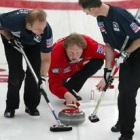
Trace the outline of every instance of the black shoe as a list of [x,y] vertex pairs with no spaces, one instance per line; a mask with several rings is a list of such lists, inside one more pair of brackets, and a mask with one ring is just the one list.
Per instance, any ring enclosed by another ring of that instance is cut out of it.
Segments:
[[40,114],[38,110],[36,109],[30,109],[26,107],[25,112],[32,116],[39,116]]
[[15,110],[6,109],[4,113],[4,117],[9,118],[13,118],[15,115]]
[[121,136],[118,140],[132,140],[132,138],[126,138]]
[[72,92],[72,95],[78,100],[76,101],[81,101],[82,99],[83,98],[77,95],[77,94]]
[[77,95],[75,96],[77,100],[77,101],[81,101],[82,99],[83,98]]
[[118,123],[112,127],[111,130],[113,132],[120,132],[120,124]]

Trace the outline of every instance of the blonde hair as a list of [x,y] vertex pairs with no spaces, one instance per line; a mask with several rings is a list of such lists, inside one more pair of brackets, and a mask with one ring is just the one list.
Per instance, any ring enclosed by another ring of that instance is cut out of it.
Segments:
[[41,22],[46,21],[47,14],[46,13],[46,12],[40,9],[35,9],[37,10],[31,10],[26,16],[26,23],[30,23],[31,25],[36,21],[40,21]]
[[83,36],[82,35],[75,33],[73,33],[69,35],[64,41],[64,47],[65,49],[69,48],[67,47],[71,45],[75,45],[75,44],[81,48],[84,49],[87,47],[87,43]]

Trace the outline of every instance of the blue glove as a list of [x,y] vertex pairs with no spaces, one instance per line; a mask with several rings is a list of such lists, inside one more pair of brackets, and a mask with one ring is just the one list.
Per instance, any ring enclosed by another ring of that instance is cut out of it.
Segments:
[[122,51],[120,55],[119,55],[117,59],[116,57],[116,64],[117,68],[121,63],[123,63],[129,58],[130,54],[130,53],[123,51]]
[[113,76],[110,76],[112,69],[113,68],[104,68],[104,79],[106,83],[106,84],[110,85],[113,81],[114,80]]

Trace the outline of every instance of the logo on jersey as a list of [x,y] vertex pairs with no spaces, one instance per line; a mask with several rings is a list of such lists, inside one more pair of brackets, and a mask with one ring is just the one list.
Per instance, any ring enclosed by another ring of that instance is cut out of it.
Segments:
[[104,23],[103,22],[99,22],[98,25],[101,31],[101,32],[105,32]]
[[104,50],[104,49],[102,45],[98,45],[97,52],[97,53],[102,54],[103,54]]
[[52,47],[53,43],[53,38],[51,36],[51,38],[46,40],[46,44],[47,48],[48,48]]
[[120,30],[119,26],[117,22],[113,22],[113,27],[114,31],[120,31]]
[[34,37],[34,41],[37,41],[35,42],[40,43],[42,38],[40,35],[35,35]]
[[60,68],[53,68],[52,71],[52,73],[60,73]]
[[132,22],[130,25],[131,29],[136,33],[140,30],[140,28],[136,23]]
[[71,68],[70,67],[66,67],[65,69],[64,67],[64,73],[70,72],[71,70]]
[[18,15],[19,14],[25,14],[29,13],[29,10],[27,9],[21,9],[15,13]]

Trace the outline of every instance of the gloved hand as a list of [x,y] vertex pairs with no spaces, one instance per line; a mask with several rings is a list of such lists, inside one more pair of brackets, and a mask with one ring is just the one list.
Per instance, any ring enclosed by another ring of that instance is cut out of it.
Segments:
[[17,38],[13,38],[8,41],[14,48],[17,48],[22,47],[21,44],[21,43]]
[[126,60],[130,55],[130,53],[124,51],[123,50],[117,59],[116,57],[116,65],[117,67],[122,63],[126,61]]
[[46,91],[46,77],[42,76],[41,75],[39,82],[39,88],[40,92],[45,91]]
[[104,68],[104,77],[106,84],[110,85],[113,81],[114,80],[113,76],[110,76],[112,69],[113,68]]

